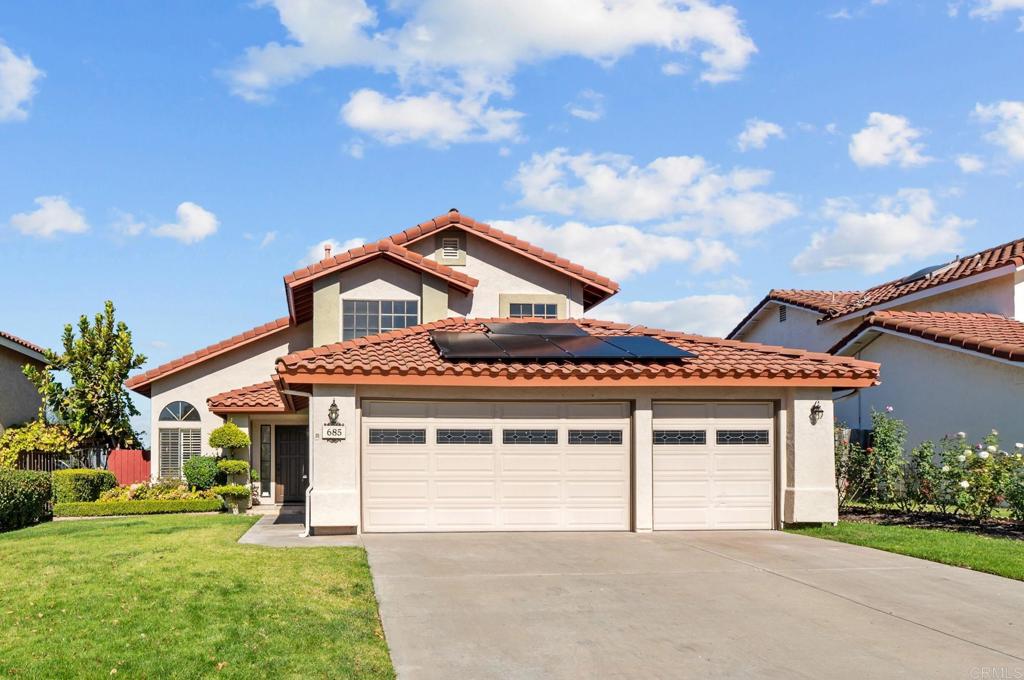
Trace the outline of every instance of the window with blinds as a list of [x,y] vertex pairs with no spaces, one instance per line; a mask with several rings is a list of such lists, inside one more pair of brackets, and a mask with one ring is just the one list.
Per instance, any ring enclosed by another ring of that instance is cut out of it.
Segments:
[[201,429],[195,428],[160,428],[158,437],[159,445],[159,477],[164,478],[181,478],[184,462],[195,456],[201,455]]

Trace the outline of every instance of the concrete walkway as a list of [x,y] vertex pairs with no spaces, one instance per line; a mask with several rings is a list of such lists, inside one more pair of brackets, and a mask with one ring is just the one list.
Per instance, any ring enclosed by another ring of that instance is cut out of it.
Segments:
[[269,507],[260,509],[261,519],[255,524],[239,539],[238,543],[284,548],[339,547],[362,546],[361,536],[355,535],[345,535],[301,537],[304,530],[305,510],[303,506],[286,506],[282,508]]
[[400,680],[432,678],[789,678],[1024,678],[1024,583],[854,546],[776,532],[365,535],[385,632]]

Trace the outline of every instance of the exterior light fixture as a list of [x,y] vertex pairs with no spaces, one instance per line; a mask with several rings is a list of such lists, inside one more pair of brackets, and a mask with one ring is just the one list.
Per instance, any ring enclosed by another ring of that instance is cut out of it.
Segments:
[[823,417],[824,413],[823,407],[821,406],[820,401],[815,401],[810,410],[810,419],[812,424],[817,424],[818,421]]
[[328,411],[329,424],[333,425],[337,425],[340,411],[339,407],[337,405],[335,400],[333,399]]

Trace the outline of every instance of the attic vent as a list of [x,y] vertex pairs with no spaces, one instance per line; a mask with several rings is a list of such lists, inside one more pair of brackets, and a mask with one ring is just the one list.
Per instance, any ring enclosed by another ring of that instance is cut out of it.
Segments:
[[446,238],[448,237],[442,239],[441,256],[445,259],[457,259],[459,256],[459,240],[457,237],[453,238]]
[[787,307],[781,304],[778,309],[778,319],[779,323],[786,322],[787,318]]

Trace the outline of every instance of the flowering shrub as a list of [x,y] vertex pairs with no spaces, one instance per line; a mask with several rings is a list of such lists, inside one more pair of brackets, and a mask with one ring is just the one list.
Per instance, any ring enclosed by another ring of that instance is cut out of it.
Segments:
[[160,480],[150,483],[140,483],[116,487],[104,492],[99,498],[99,502],[108,502],[156,500],[183,500],[212,499],[218,497],[213,491],[192,489],[178,480]]
[[837,425],[835,439],[835,466],[839,508],[843,509],[853,500],[860,500],[866,496],[871,477],[870,470],[870,458],[866,449],[856,442],[850,440],[850,431],[841,425]]

